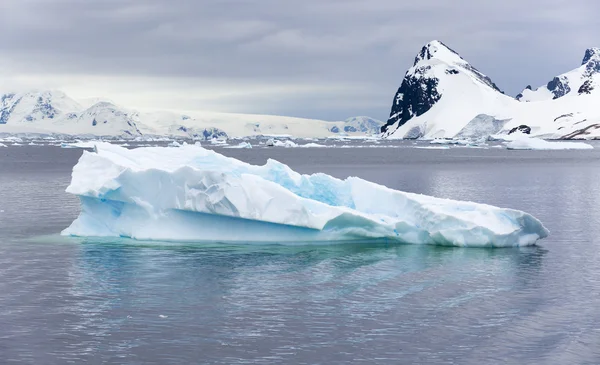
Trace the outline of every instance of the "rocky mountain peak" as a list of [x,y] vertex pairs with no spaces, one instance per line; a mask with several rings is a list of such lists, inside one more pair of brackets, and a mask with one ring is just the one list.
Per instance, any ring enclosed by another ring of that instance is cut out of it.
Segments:
[[444,92],[454,93],[466,85],[475,88],[489,88],[497,92],[501,92],[492,80],[467,62],[456,52],[440,41],[434,40],[423,46],[415,58],[413,66],[407,71],[401,84],[395,96],[388,121],[381,127],[382,133],[391,133],[411,119],[427,112],[442,98]]
[[600,60],[600,48],[596,47],[586,49],[584,57],[582,61],[582,65],[584,65],[594,58]]
[[464,61],[460,55],[456,52],[447,46],[442,42],[437,40],[433,40],[422,47],[422,48],[415,58],[413,66],[416,66],[419,62],[424,61],[431,60],[432,58],[436,58],[452,62],[460,61]]

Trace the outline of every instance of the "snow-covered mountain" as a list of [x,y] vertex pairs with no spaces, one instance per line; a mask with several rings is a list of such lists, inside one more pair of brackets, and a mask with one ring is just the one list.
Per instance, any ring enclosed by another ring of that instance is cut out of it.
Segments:
[[522,102],[543,101],[558,99],[571,93],[584,94],[591,94],[594,89],[600,86],[600,48],[589,48],[585,53],[581,66],[571,71],[555,77],[545,85],[541,86],[534,90],[529,86],[522,91],[516,98]]
[[0,97],[0,124],[29,123],[44,120],[55,120],[61,117],[81,109],[81,106],[74,100],[70,98],[60,91],[37,91],[39,92],[19,93],[13,93],[5,94]]
[[390,138],[480,138],[495,134],[508,134],[516,130],[547,138],[600,138],[600,108],[595,107],[600,101],[600,52],[596,47],[586,51],[582,65],[578,68],[555,78],[545,86],[539,88],[534,91],[529,87],[518,96],[518,100],[504,94],[492,80],[440,41],[432,41],[423,47],[416,57],[413,66],[407,71],[394,99],[389,119],[382,128],[383,136]]
[[141,112],[122,107],[108,101],[98,98],[84,106],[59,91],[33,91],[25,93],[10,93],[0,96],[0,133],[28,133],[135,137],[145,135],[174,136],[207,139],[214,137],[241,137],[259,135],[284,135],[296,137],[326,137],[338,134],[355,135],[376,134],[383,123],[367,117],[355,117],[342,122],[331,122],[320,120],[278,116],[205,112],[198,112],[191,114],[183,114],[172,112]]

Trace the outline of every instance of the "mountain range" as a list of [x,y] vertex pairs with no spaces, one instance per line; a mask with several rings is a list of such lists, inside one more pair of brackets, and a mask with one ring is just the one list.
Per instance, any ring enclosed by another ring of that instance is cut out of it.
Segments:
[[91,106],[84,106],[61,91],[52,90],[34,91],[22,93],[8,93],[0,96],[0,134],[5,133],[11,134],[20,133],[108,136],[131,138],[142,136],[168,136],[207,139],[215,137],[242,137],[258,135],[285,135],[297,137],[326,137],[338,135],[355,135],[378,134],[383,122],[367,117],[355,117],[339,122],[331,122],[320,120],[267,115],[218,113],[212,112],[196,112],[190,115],[172,112],[141,112],[116,105],[111,101],[96,99]]
[[188,114],[172,112],[142,112],[120,106],[108,100],[94,98],[93,104],[83,105],[62,92],[53,90],[7,93],[0,96],[0,134],[26,133],[129,137],[148,136],[169,136],[208,139],[215,137],[241,137],[259,135],[282,135],[319,138],[340,135],[354,135],[381,134],[382,138],[397,139],[467,138],[472,139],[487,138],[491,135],[506,135],[519,131],[537,137],[551,139],[600,139],[600,48],[586,49],[581,65],[570,71],[551,78],[547,84],[534,88],[528,86],[515,97],[508,96],[487,76],[442,42],[435,40],[422,47],[405,75],[394,97],[389,118],[386,123],[367,117],[356,117],[338,122],[280,116],[205,112],[196,112]]
[[384,138],[424,139],[443,138],[480,138],[498,134],[509,134],[518,130],[536,137],[552,139],[589,139],[600,138],[600,54],[599,48],[586,49],[581,66],[553,78],[547,84],[534,89],[529,85],[516,97],[508,96],[488,77],[443,43],[436,40],[425,45],[416,56],[413,65],[408,70],[394,98],[389,118],[381,130]]

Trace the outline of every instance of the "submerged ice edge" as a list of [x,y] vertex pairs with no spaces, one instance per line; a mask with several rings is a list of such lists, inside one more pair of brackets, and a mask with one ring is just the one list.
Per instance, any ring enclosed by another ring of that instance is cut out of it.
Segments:
[[340,180],[324,174],[302,175],[273,159],[263,166],[254,166],[196,146],[187,146],[179,148],[140,148],[131,150],[107,144],[97,144],[94,153],[85,151],[74,169],[72,181],[67,191],[81,197],[82,214],[62,234],[82,236],[120,236],[146,240],[252,242],[351,241],[369,239],[386,239],[406,243],[486,247],[525,246],[547,236],[548,232],[539,221],[527,213],[480,204],[442,199],[398,191],[357,178]]

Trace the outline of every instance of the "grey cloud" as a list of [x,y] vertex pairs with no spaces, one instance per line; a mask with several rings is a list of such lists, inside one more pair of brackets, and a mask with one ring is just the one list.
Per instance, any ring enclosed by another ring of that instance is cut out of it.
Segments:
[[[554,75],[576,67],[586,47],[600,45],[600,26],[595,19],[600,4],[591,0],[467,1],[455,2],[436,0],[409,1],[399,0],[108,0],[3,0],[0,15],[0,31],[4,38],[0,45],[0,63],[9,66],[2,72],[37,75],[100,76],[121,77],[124,84],[130,76],[178,79],[178,88],[187,89],[186,83],[203,83],[204,90],[210,90],[211,79],[220,89],[225,85],[241,89],[221,96],[216,104],[221,110],[289,114],[302,116],[338,119],[355,114],[366,114],[385,119],[394,92],[419,48],[431,39],[441,39],[479,68],[510,94],[515,94],[527,84],[543,84]],[[283,91],[268,94],[273,85],[290,86],[315,84],[313,97],[303,91],[299,97],[289,86]],[[198,97],[198,108],[216,105],[205,103]],[[350,85],[351,92],[338,92],[345,85]]]

